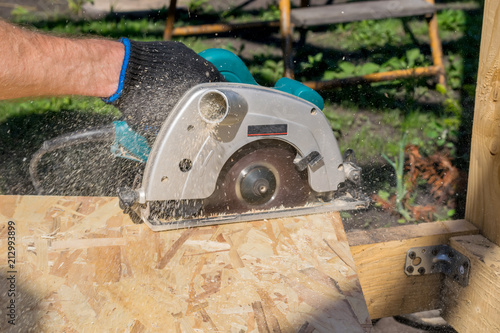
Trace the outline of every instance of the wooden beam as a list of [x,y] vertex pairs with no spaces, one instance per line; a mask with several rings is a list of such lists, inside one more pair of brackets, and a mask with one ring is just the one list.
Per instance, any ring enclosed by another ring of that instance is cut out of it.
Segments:
[[496,0],[486,0],[485,4],[479,60],[478,78],[475,103],[471,149],[470,166],[466,208],[466,219],[476,225],[484,236],[500,246],[500,202],[500,133],[499,129],[500,123],[500,19],[500,2]]
[[475,235],[471,236],[464,236],[452,238],[450,243],[452,247],[468,257],[471,261],[469,284],[465,289],[450,279],[446,279],[444,286],[443,297],[444,308],[443,315],[444,319],[459,332],[500,332],[500,247],[480,235]]
[[374,319],[440,308],[440,291],[442,287],[443,275],[406,276],[404,269],[406,254],[409,248],[414,247],[442,244],[448,244],[449,238],[460,235],[477,234],[479,230],[471,224],[464,220],[456,220],[386,228],[364,231],[353,231],[347,233],[349,243],[370,315]]

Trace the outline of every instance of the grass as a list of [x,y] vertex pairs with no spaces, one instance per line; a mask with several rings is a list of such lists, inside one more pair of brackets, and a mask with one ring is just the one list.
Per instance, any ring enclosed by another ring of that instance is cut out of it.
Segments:
[[[480,11],[444,10],[437,14],[446,67],[447,89],[436,86],[433,80],[424,78],[392,81],[368,85],[348,86],[322,93],[326,102],[325,113],[337,137],[342,150],[353,148],[362,165],[387,165],[383,154],[394,160],[400,152],[400,142],[406,132],[408,142],[419,146],[426,155],[442,150],[450,151],[456,164],[467,169],[473,103],[477,71],[482,17]],[[427,26],[424,20],[411,18],[356,22],[312,29],[307,32],[305,44],[297,49],[295,69],[297,80],[326,79],[427,65],[431,63]],[[165,23],[166,11],[164,7],[148,18],[130,19],[113,15],[98,21],[69,17],[39,18],[34,13],[17,9],[15,21],[47,32],[71,36],[96,35],[115,39],[124,36],[137,40],[161,40]],[[198,52],[210,47],[218,47],[228,49],[240,55],[260,84],[270,86],[283,74],[279,33],[275,31],[256,31],[215,36],[187,37],[177,39]],[[0,128],[4,129],[2,140],[9,141],[8,131],[13,122],[28,121],[32,117],[49,114],[55,117],[76,111],[81,114],[98,115],[100,119],[117,118],[120,113],[96,99],[63,97],[30,101],[0,102]],[[244,21],[277,19],[280,14],[275,5],[257,12],[231,11],[216,12],[206,0],[191,1],[190,19],[184,12],[176,23],[178,26],[223,20]],[[373,180],[373,187],[388,189],[388,177],[376,176],[381,180]],[[47,131],[41,135],[52,135],[59,132]],[[65,119],[59,119],[58,124],[64,123]]]

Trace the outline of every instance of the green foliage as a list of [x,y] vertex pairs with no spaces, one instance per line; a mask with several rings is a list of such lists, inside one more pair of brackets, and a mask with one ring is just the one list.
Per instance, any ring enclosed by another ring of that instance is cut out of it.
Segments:
[[248,22],[275,21],[280,20],[280,13],[279,6],[277,1],[271,1],[273,2],[268,2],[266,7],[261,8],[256,12],[250,11],[246,11],[239,7],[233,8],[229,8],[218,14],[226,21],[229,21],[237,23]]
[[353,124],[354,120],[352,116],[335,112],[333,108],[328,104],[323,111],[329,122],[333,131],[337,133],[339,137],[343,130],[350,128]]
[[445,66],[446,73],[448,84],[452,89],[460,89],[463,81],[463,76],[464,66],[463,62],[461,58],[454,54],[450,54],[448,57],[448,60]]
[[328,63],[328,61],[323,59],[323,53],[319,53],[307,56],[307,62],[302,62],[299,64],[300,70],[299,74],[304,80],[306,76],[314,76],[316,73],[322,75],[320,80],[328,80],[345,78],[355,76],[361,76],[385,71],[405,69],[428,65],[429,61],[425,57],[418,48],[413,48],[406,51],[404,55],[400,57],[393,56],[384,62],[379,64],[369,61],[358,63],[343,60],[334,64]]
[[267,86],[273,86],[277,80],[283,77],[284,69],[283,60],[277,60],[269,59],[264,55],[258,55],[254,56],[254,60],[258,63],[263,65],[250,65],[249,69],[251,73],[259,84]]
[[11,16],[12,16],[14,20],[18,21],[25,20],[29,20],[33,15],[33,13],[28,9],[27,8],[17,4],[11,12]]
[[399,214],[405,219],[403,220],[398,220],[399,223],[404,223],[407,221],[411,221],[413,220],[410,214],[404,206],[403,201],[407,194],[407,190],[404,178],[405,149],[407,142],[407,134],[405,133],[399,143],[399,149],[398,156],[392,160],[386,155],[382,153],[382,156],[389,164],[394,170],[396,177],[396,186],[395,190],[396,202],[396,209]]
[[213,12],[213,7],[210,5],[209,0],[189,0],[188,5],[187,3],[188,11],[191,12],[199,12],[208,13]]
[[75,14],[79,15],[82,13],[83,7],[86,3],[94,4],[94,1],[92,0],[67,0],[68,6],[71,11]]
[[308,55],[308,62],[304,62],[300,63],[301,70],[302,72],[309,71],[315,68],[322,63],[323,55],[322,53],[318,53],[315,55]]
[[276,2],[268,4],[270,5],[265,9],[260,11],[259,16],[260,16],[260,20],[265,21],[272,21],[279,20],[280,18],[280,13],[279,6]]
[[118,117],[120,113],[117,109],[110,105],[106,104],[97,98],[81,97],[54,97],[52,98],[45,98],[23,101],[4,101],[0,102],[0,124],[13,117],[26,116],[34,114],[42,114],[50,112],[58,112],[62,110],[69,111],[86,111],[98,114],[104,115],[106,114]]
[[455,143],[457,139],[460,122],[456,117],[443,118],[427,113],[414,111],[405,116],[402,126],[402,130],[408,132],[410,138],[409,143],[419,146],[421,150],[424,154],[431,154],[438,150],[446,149],[454,154],[456,150]]
[[[186,37],[181,39],[182,43],[183,43],[188,47],[195,51],[197,53],[198,53],[211,47],[212,46],[202,39],[194,37]],[[221,46],[221,48],[227,49],[234,52],[234,49],[231,44],[226,44],[228,45]]]
[[461,31],[465,30],[467,18],[465,12],[461,10],[457,10],[445,9],[439,13],[438,18],[438,24],[439,28],[443,30],[447,30],[456,32],[457,31]]
[[396,19],[390,19],[386,20],[368,20],[356,22],[341,24],[334,26],[332,33],[347,36],[341,45],[345,50],[354,50],[362,46],[371,49],[382,47],[393,44],[397,44],[401,43],[404,37],[404,30],[401,21]]

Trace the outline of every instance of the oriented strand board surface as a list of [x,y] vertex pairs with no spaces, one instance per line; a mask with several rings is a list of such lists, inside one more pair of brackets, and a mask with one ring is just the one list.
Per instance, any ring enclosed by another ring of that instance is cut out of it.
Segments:
[[[0,282],[1,310],[0,331],[67,332],[119,331],[136,332],[314,332],[363,332],[369,330],[371,323],[340,218],[337,213],[153,233],[145,225],[135,225],[122,213],[115,198],[38,197],[0,196]],[[7,266],[9,230],[8,221],[15,222],[15,304],[16,326],[8,325],[6,307],[11,298],[7,293],[11,268]]]

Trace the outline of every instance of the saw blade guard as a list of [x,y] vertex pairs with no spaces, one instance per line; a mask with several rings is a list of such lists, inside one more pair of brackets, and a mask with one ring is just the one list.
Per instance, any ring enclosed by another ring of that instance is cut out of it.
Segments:
[[289,144],[297,150],[297,163],[305,165],[308,170],[308,181],[311,189],[317,192],[328,192],[337,190],[338,186],[345,181],[343,159],[336,140],[325,116],[315,105],[293,95],[272,89],[254,85],[231,83],[212,83],[197,86],[190,90],[179,102],[163,125],[155,142],[146,165],[142,186],[138,191],[139,202],[192,199],[201,199],[209,197],[214,191],[218,177],[224,165],[238,149],[258,140],[275,140]]

